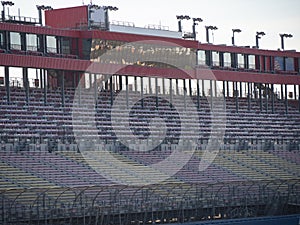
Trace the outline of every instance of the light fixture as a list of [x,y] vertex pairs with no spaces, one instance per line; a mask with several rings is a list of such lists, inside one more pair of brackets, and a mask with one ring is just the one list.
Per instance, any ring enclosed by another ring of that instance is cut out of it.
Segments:
[[196,28],[195,30],[196,25],[198,25],[197,21],[198,22],[203,22],[202,18],[192,18],[193,20],[193,37],[195,41],[196,39]]
[[185,19],[186,20],[192,19],[189,17],[191,16],[185,15],[177,15],[176,17],[178,21],[178,32],[182,32],[182,28],[181,21]]
[[284,49],[284,38],[291,38],[294,36],[292,34],[288,34],[284,33],[285,34],[279,34],[281,38],[281,47],[283,51]]
[[39,23],[42,27],[42,10],[52,10],[54,9],[50,6],[40,5],[36,5],[38,11],[39,17]]
[[232,45],[235,45],[235,41],[234,36],[235,33],[240,33],[241,31],[241,29],[232,29],[233,34],[232,39]]
[[259,48],[259,40],[261,37],[262,36],[266,35],[265,32],[261,31],[260,32],[256,32],[256,48]]
[[205,26],[206,30],[206,40],[208,44],[209,42],[209,30],[215,30],[219,29],[215,26],[210,26],[212,25],[208,26]]

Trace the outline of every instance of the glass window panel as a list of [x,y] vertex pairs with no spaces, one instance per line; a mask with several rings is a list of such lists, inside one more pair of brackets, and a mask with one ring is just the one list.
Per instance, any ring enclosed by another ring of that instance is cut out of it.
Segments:
[[20,33],[14,32],[10,32],[10,39],[11,49],[20,50],[21,50],[21,38]]
[[284,70],[284,61],[283,57],[275,57],[274,60],[274,69],[277,70]]
[[294,71],[295,70],[294,63],[294,58],[289,57],[291,58],[286,58],[286,70],[289,71]]
[[238,67],[240,68],[244,68],[245,64],[244,59],[244,54],[238,54]]
[[26,40],[27,50],[32,51],[37,51],[37,35],[33,34],[26,34]]
[[47,52],[56,53],[57,53],[56,37],[54,36],[47,36]]
[[231,67],[231,54],[227,52],[226,51],[223,55],[224,59],[224,67]]
[[213,66],[220,66],[219,53],[220,52],[217,52],[213,51],[212,54]]
[[255,69],[255,55],[250,55],[248,56],[249,64],[249,69]]
[[198,65],[205,65],[205,51],[201,50],[200,50],[196,53],[198,53]]

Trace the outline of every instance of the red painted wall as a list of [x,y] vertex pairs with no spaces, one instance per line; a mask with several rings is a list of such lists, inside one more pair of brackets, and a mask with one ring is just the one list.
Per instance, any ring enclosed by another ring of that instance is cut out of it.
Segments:
[[81,6],[77,7],[65,8],[45,11],[45,22],[46,26],[48,26],[56,28],[77,28],[81,25],[83,25],[87,26],[88,18],[88,10],[87,6]]

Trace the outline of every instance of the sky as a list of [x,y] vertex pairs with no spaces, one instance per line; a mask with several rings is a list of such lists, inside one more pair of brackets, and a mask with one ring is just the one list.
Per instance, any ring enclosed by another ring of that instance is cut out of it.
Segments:
[[[204,20],[196,27],[197,38],[200,42],[205,43],[205,26],[210,25],[217,26],[219,29],[210,34],[210,41],[216,44],[224,44],[231,45],[232,28],[239,28],[243,32],[235,34],[235,41],[238,46],[255,46],[255,36],[257,31],[263,31],[267,34],[261,38],[259,44],[261,49],[267,49],[276,50],[281,47],[279,33],[285,33],[292,34],[293,38],[285,39],[285,50],[300,50],[300,0],[163,0],[153,0],[149,1],[141,0],[107,0],[99,1],[93,0],[92,3],[100,6],[109,5],[115,6],[120,9],[109,13],[110,20],[133,22],[138,27],[144,27],[149,24],[168,26],[170,30],[178,30],[177,24],[176,15],[188,15],[191,17],[199,17]],[[18,15],[19,9],[21,16],[38,17],[36,5],[51,5],[54,9],[58,8],[78,6],[85,4],[89,4],[91,0],[12,0],[16,5],[9,7],[9,15]],[[183,21],[183,31],[192,32],[192,20],[187,21]]]

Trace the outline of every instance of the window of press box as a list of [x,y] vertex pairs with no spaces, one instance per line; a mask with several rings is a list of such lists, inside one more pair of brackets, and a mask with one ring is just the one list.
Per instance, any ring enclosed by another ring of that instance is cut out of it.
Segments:
[[249,69],[255,69],[255,55],[249,55],[248,57]]
[[274,68],[276,72],[276,70],[279,71],[283,71],[285,69],[284,62],[284,58],[282,57],[278,57],[278,56],[274,58]]
[[198,50],[197,53],[197,57],[198,61],[197,64],[200,65],[206,65],[206,58],[205,51],[203,50]]
[[70,48],[71,42],[69,38],[62,38],[62,54],[71,54],[71,46]]
[[244,54],[240,54],[239,52],[237,59],[238,61],[238,68],[245,68],[245,58]]
[[37,51],[38,39],[37,35],[35,34],[26,34],[26,46],[28,51]]
[[231,53],[227,52],[224,52],[223,56],[224,60],[224,67],[231,67],[231,61],[232,63],[231,57]]
[[10,49],[17,50],[21,50],[21,37],[20,33],[16,32],[10,32]]
[[213,66],[220,66],[220,59],[219,52],[213,51],[212,52],[212,56]]
[[294,58],[290,57],[286,58],[285,59],[286,67],[286,71],[295,71],[294,60]]
[[56,37],[54,36],[47,36],[46,39],[47,52],[50,53],[57,53],[57,46]]
[[1,49],[5,49],[5,33],[4,32],[0,32],[0,47]]

